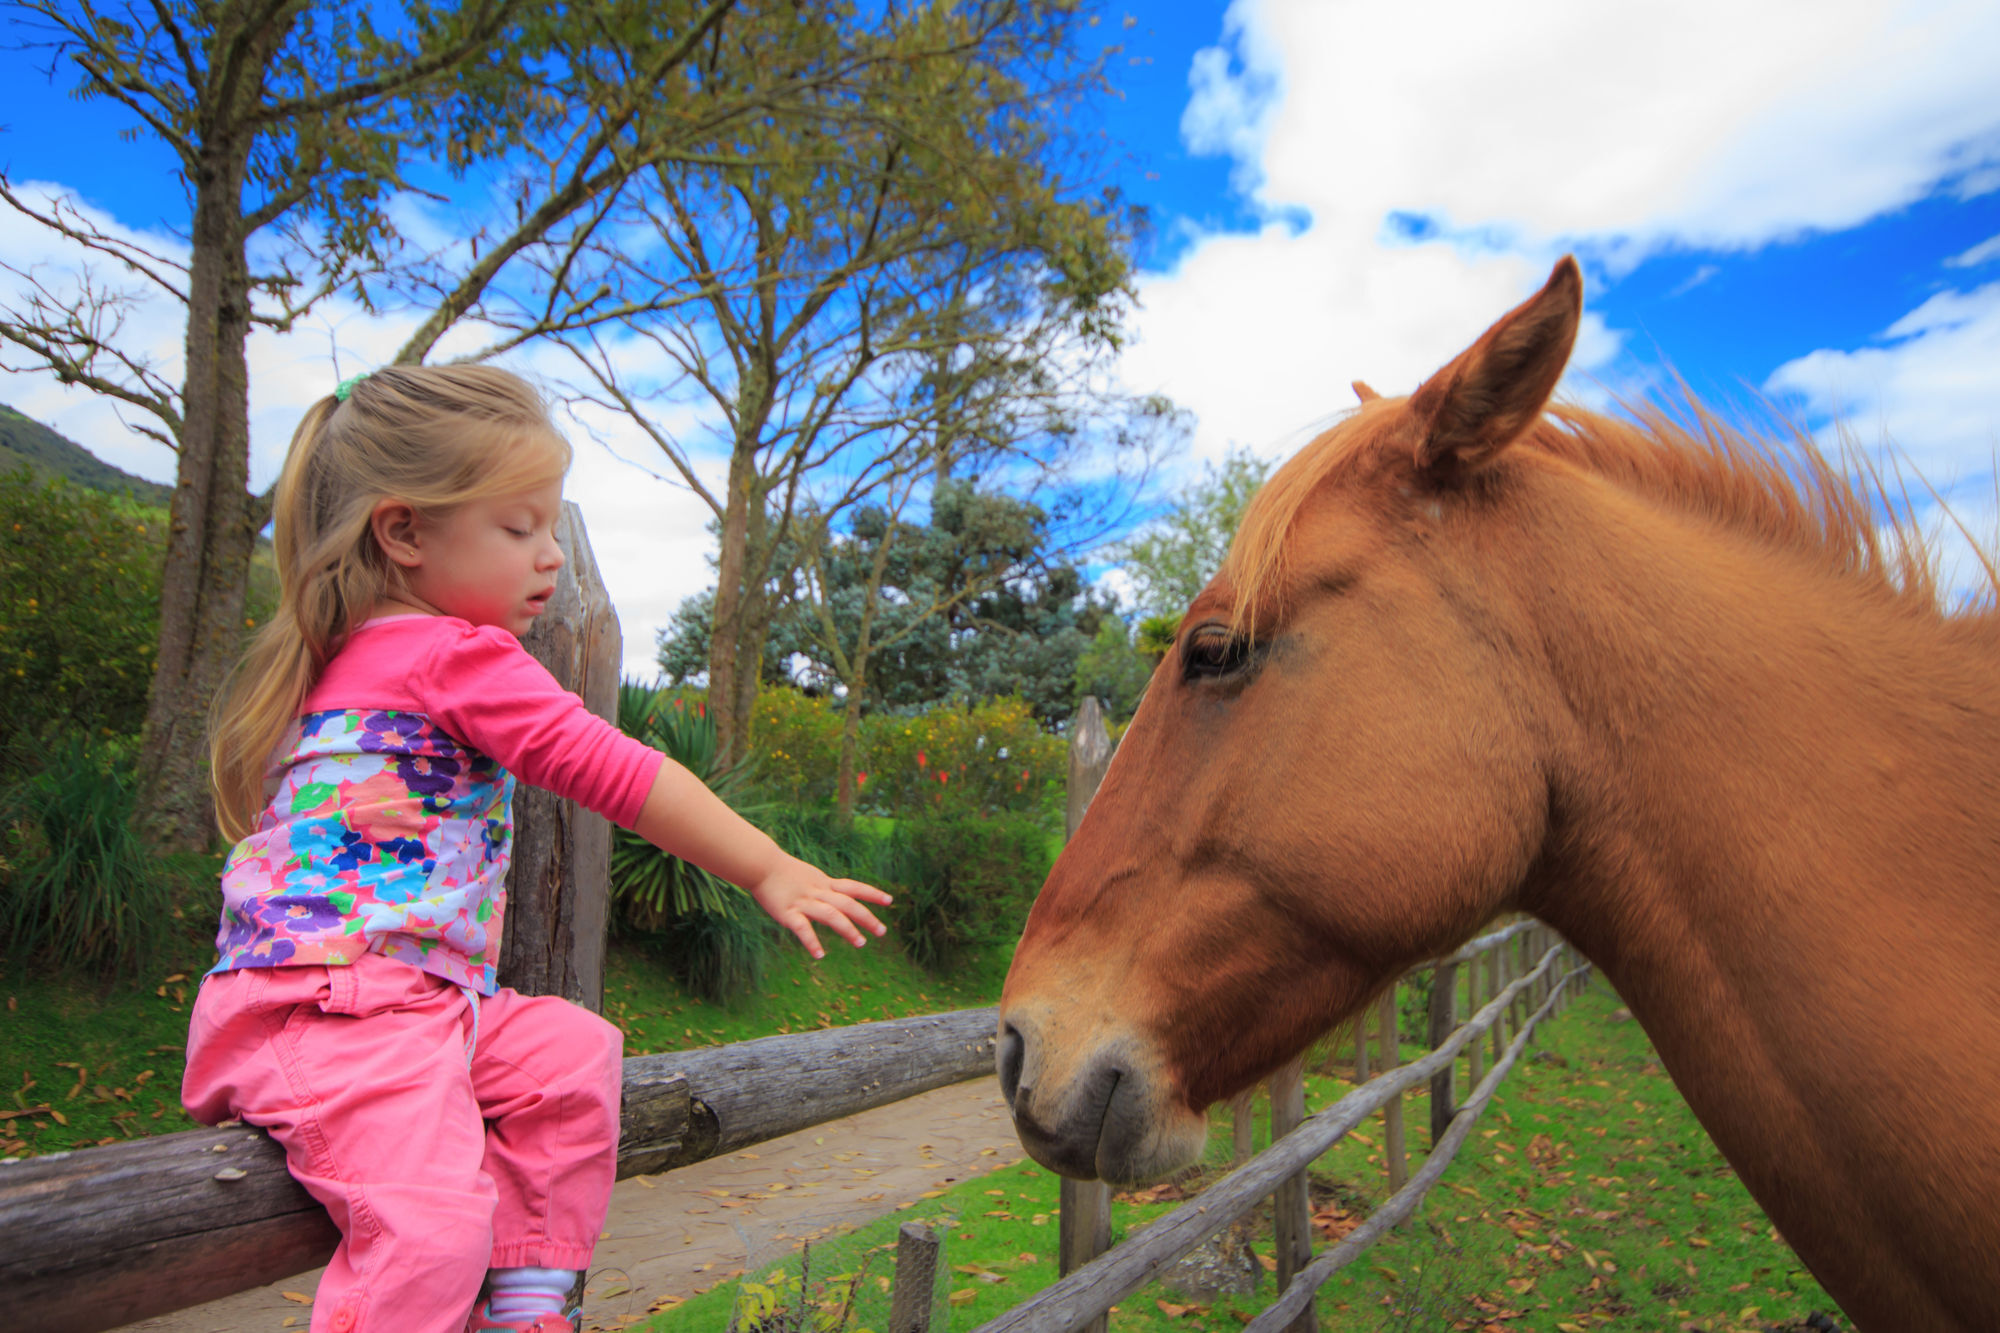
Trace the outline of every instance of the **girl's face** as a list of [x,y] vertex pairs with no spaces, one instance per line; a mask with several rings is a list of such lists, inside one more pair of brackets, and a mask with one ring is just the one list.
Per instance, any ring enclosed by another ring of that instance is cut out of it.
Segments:
[[407,503],[385,499],[375,509],[374,526],[377,542],[402,570],[406,600],[414,599],[422,608],[459,617],[476,626],[500,626],[519,637],[546,607],[564,560],[553,531],[561,506],[561,481],[537,488],[512,495],[468,503],[440,517],[417,515]]

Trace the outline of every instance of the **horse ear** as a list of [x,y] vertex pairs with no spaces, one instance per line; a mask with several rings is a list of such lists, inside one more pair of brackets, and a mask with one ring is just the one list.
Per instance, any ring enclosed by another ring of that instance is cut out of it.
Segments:
[[1380,394],[1364,381],[1356,380],[1350,385],[1359,402],[1364,403],[1375,401],[1380,398]]
[[1419,431],[1414,458],[1419,470],[1440,478],[1463,474],[1488,462],[1532,425],[1546,406],[1573,349],[1582,311],[1582,279],[1574,257],[1566,256],[1557,263],[1543,289],[1492,325],[1472,346],[1431,377],[1411,397],[1409,409]]

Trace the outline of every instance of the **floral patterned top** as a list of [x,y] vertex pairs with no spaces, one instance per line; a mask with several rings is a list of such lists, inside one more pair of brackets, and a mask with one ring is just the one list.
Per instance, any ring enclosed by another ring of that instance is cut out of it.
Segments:
[[[592,715],[503,630],[475,628],[448,616],[408,616],[369,621],[327,667],[272,767],[273,794],[255,830],[232,850],[224,869],[218,972],[247,967],[350,963],[366,952],[382,953],[479,993],[493,994],[502,929],[515,777],[495,756],[504,756],[527,777],[630,826],[664,757]],[[352,707],[351,697],[371,675],[370,689],[386,706]]]

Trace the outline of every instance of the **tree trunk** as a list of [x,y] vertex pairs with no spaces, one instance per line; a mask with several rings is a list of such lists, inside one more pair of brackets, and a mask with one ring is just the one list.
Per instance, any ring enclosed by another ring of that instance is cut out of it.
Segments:
[[737,718],[742,632],[748,590],[745,585],[750,488],[754,478],[754,453],[740,439],[732,460],[725,506],[720,525],[717,576],[709,651],[708,710],[717,732],[718,761],[725,766],[738,760],[747,751],[745,729],[740,726]]
[[843,727],[839,752],[837,786],[837,809],[844,819],[852,816],[857,797],[856,768],[859,730],[864,690],[861,683],[865,678],[865,662],[857,662],[856,681],[848,682],[848,692],[843,713]]
[[251,299],[240,208],[250,146],[247,136],[204,144],[203,169],[198,176],[192,229],[182,435],[161,588],[160,641],[144,727],[140,760],[139,819],[156,839],[175,848],[205,848],[215,833],[206,751],[206,719],[211,700],[241,648],[246,584],[255,535],[248,492],[247,343]]

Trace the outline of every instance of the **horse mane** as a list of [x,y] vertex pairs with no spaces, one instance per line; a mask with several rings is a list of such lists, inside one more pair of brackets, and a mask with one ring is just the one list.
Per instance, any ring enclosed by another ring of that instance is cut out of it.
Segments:
[[[1569,404],[1553,404],[1507,455],[1539,455],[1599,477],[1672,511],[1707,521],[1804,560],[1878,598],[1940,618],[1946,614],[1929,545],[1915,520],[1903,476],[1896,472],[1894,492],[1879,467],[1851,446],[1840,454],[1855,474],[1850,477],[1802,431],[1760,436],[1732,426],[1688,393],[1668,403],[1628,404],[1629,418],[1614,417]],[[1332,480],[1356,477],[1410,445],[1404,432],[1392,429],[1405,399],[1368,400],[1302,448],[1273,475],[1247,509],[1221,570],[1233,595],[1235,628],[1254,634],[1257,607],[1277,585],[1293,523],[1312,494]],[[2000,587],[1993,561],[1982,553],[1989,605]]]

